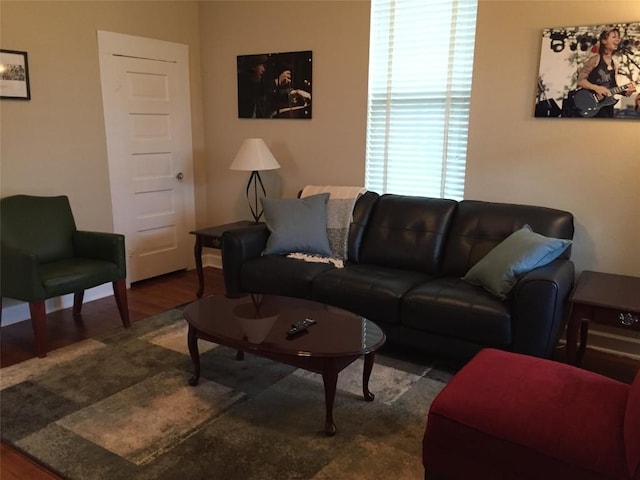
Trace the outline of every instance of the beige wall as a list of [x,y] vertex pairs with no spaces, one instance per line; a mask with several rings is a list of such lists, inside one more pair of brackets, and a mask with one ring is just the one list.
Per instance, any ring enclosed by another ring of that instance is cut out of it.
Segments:
[[[368,56],[369,3],[364,1],[315,1],[239,1],[202,2],[200,12],[201,43],[206,126],[205,145],[209,182],[207,192],[210,221],[219,223],[250,217],[244,190],[248,177],[248,173],[227,170],[243,139],[249,137],[263,137],[283,168],[262,174],[269,194],[291,196],[307,184],[363,185],[365,147]],[[274,119],[237,119],[237,80],[235,72],[237,55],[298,51],[313,50],[313,108],[311,120]]]
[[[369,3],[365,1],[323,1],[109,2],[16,2],[3,0],[0,4],[1,48],[29,51],[31,72],[32,102],[1,101],[1,196],[17,193],[69,193],[82,228],[111,229],[111,210],[95,30],[100,29],[184,43],[190,45],[197,217],[199,227],[249,217],[244,191],[247,174],[227,170],[243,138],[260,135],[270,146],[283,168],[264,175],[270,193],[290,196],[306,184],[363,184],[364,168],[368,48]],[[572,119],[533,119],[533,113],[541,30],[546,27],[640,20],[640,1],[579,2],[503,1],[480,1],[471,113],[466,198],[546,205],[572,211],[577,220],[576,244],[573,251],[578,270],[589,269],[640,275],[640,188],[640,130],[637,122]],[[237,119],[235,65],[237,54],[313,50],[313,117],[312,121]]]
[[[22,193],[45,195],[68,194],[79,228],[111,231],[113,227],[97,45],[97,29],[182,43],[190,46],[193,139],[195,167],[198,179],[197,198],[204,198],[206,173],[203,169],[203,124],[198,19],[198,3],[189,1],[163,2],[130,1],[124,2],[75,1],[71,2],[43,1],[0,1],[0,44],[3,49],[27,51],[30,71],[31,101],[2,100],[0,104],[0,152],[1,196]],[[201,209],[202,217],[207,212]]]
[[640,1],[535,1],[481,1],[478,16],[471,110],[467,176],[465,196],[469,198],[541,205],[568,210],[575,215],[576,231],[572,256],[578,270],[595,270],[640,276],[640,123],[636,120],[564,119],[532,118],[540,53],[540,36],[543,28],[607,23],[640,21]]

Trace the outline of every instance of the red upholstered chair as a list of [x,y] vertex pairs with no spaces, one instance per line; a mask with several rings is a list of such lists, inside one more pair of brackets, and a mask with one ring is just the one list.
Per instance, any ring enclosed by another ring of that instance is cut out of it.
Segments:
[[640,372],[631,385],[568,365],[533,357],[491,349],[484,349],[459,371],[435,399],[429,411],[423,443],[423,463],[425,467],[425,479],[504,480],[598,480],[611,479],[640,480]]

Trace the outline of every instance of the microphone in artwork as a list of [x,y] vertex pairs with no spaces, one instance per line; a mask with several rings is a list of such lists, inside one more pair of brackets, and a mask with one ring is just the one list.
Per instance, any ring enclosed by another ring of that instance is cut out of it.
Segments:
[[618,50],[621,51],[630,53],[631,52],[639,47],[640,47],[640,41],[636,40],[637,41],[628,40],[630,39],[624,39],[618,46]]

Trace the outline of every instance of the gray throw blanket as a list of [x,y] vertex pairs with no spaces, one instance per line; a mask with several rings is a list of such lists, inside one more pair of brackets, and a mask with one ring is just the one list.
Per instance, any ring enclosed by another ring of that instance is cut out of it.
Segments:
[[309,261],[316,261],[329,262],[333,263],[337,266],[341,266],[343,260],[347,259],[348,235],[353,213],[354,205],[359,196],[366,192],[365,187],[349,186],[320,186],[308,185],[302,190],[301,198],[322,193],[329,193],[330,195],[327,205],[327,232],[329,243],[332,253],[332,257],[322,257],[299,254],[290,254],[294,258],[300,258]]

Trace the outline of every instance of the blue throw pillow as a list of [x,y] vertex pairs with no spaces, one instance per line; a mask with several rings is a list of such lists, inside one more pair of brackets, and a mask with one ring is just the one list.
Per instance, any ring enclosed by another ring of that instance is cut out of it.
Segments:
[[266,247],[263,254],[287,254],[297,252],[330,256],[331,252],[327,234],[327,202],[329,198],[329,193],[324,193],[303,198],[287,199],[280,199],[262,198],[265,222],[270,232]]
[[495,247],[469,270],[462,279],[472,284],[481,286],[503,301],[521,276],[534,269],[548,264],[562,254],[572,242],[570,240],[547,237],[532,231],[528,224],[512,234]]

